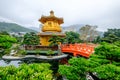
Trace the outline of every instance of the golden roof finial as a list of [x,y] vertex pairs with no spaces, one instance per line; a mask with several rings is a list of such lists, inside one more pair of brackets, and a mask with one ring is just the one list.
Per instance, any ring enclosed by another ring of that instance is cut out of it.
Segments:
[[54,11],[52,9],[50,12],[50,16],[54,16]]

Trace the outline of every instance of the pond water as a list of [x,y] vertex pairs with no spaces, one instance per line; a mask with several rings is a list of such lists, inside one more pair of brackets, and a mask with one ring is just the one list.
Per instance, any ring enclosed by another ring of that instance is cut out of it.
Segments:
[[12,61],[8,61],[0,59],[0,66],[6,67],[5,66],[13,65],[17,67],[18,67],[21,62],[20,60]]

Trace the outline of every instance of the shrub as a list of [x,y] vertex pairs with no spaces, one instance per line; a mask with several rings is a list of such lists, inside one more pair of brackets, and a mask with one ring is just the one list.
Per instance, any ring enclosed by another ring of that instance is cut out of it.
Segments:
[[64,76],[66,76],[68,80],[85,80],[86,78],[86,74],[85,73],[87,72],[88,68],[87,69],[88,63],[88,61],[86,59],[82,58],[73,58],[69,60],[69,64],[71,65],[60,65],[59,68],[59,73],[63,75]]
[[119,80],[120,78],[120,74],[119,76],[120,72],[120,67],[114,66],[116,65],[108,64],[106,65],[104,65],[94,68],[94,70],[97,74],[100,79],[103,80]]
[[17,41],[14,37],[7,35],[0,35],[0,45],[2,48],[7,49],[11,47],[12,45],[12,43],[16,43]]
[[27,54],[25,50],[20,50],[16,53],[23,55],[26,55]]
[[33,32],[29,33],[27,33],[24,35],[24,39],[22,44],[29,45],[38,45],[39,43],[39,39],[38,35],[37,35]]
[[29,64],[29,65],[27,64],[23,64],[18,67],[10,66],[4,67],[0,67],[0,80],[52,80],[53,76],[52,75],[52,70],[50,70],[50,64],[46,63],[41,63],[39,64]]
[[120,59],[120,47],[117,46],[113,44],[105,43],[99,46],[100,47],[95,48],[95,54],[102,55],[100,56],[105,56],[106,58],[107,59],[113,61],[119,61]]
[[47,55],[51,55],[54,54],[54,51],[50,50],[48,50]]

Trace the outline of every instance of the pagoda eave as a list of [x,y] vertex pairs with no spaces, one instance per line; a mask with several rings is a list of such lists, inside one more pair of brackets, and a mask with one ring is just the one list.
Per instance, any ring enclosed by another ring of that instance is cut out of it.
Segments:
[[63,37],[67,36],[63,33],[57,33],[49,32],[45,33],[47,32],[43,32],[38,34],[40,36],[51,36],[55,35]]
[[58,18],[54,16],[53,17],[47,16],[42,16],[39,20],[40,22],[44,24],[46,21],[55,21],[59,23],[60,24],[64,23],[63,20],[63,18]]

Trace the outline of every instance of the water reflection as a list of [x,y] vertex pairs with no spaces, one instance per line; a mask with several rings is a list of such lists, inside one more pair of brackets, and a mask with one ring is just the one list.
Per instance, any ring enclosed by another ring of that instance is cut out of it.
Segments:
[[1,58],[0,62],[0,66],[6,67],[5,66],[13,65],[17,67],[18,67],[21,62],[20,60],[13,61],[3,60]]

